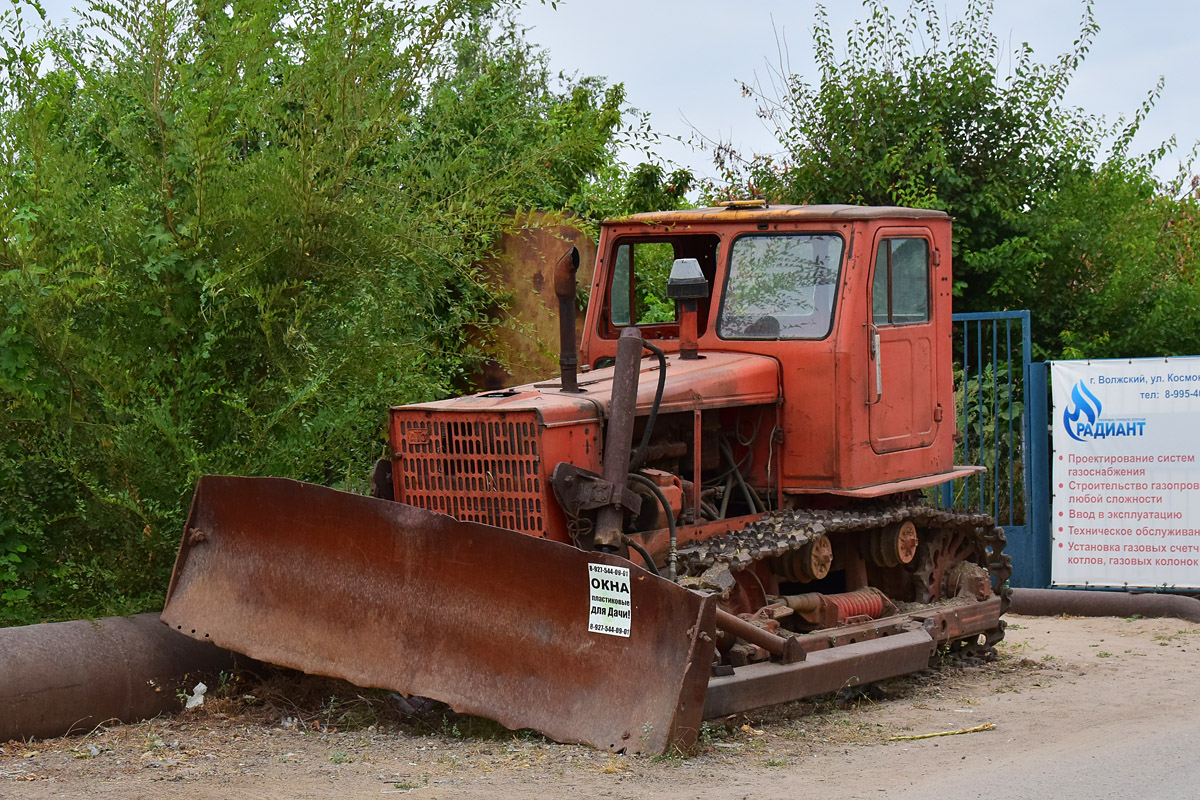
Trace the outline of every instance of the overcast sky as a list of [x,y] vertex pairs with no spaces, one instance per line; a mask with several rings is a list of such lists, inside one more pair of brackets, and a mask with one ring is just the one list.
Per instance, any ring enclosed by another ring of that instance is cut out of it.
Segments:
[[[739,82],[766,78],[784,50],[792,71],[810,78],[816,77],[810,39],[815,0],[559,0],[557,7],[529,0],[519,19],[529,28],[529,39],[550,51],[553,68],[570,73],[602,76],[625,85],[630,105],[649,113],[652,127],[661,134],[687,139],[695,132],[709,139],[732,140],[744,153],[774,153],[780,149],[772,132],[756,117],[754,101],[742,97]],[[1200,3],[1193,0],[1096,0],[1095,13],[1101,32],[1068,92],[1068,102],[1111,120],[1134,111],[1161,75],[1166,79],[1165,91],[1134,144],[1141,153],[1174,134],[1185,154],[1199,136],[1200,81],[1195,78],[1200,39]],[[1001,52],[1009,53],[1022,42],[1030,43],[1038,60],[1047,62],[1071,47],[1079,28],[1083,5],[1073,0],[997,0],[992,29],[1002,40]],[[702,176],[712,176],[710,156],[664,139],[656,148],[660,154]],[[830,0],[826,3],[840,53],[849,26],[864,14],[858,0]],[[42,0],[53,20],[70,17],[73,0]],[[937,5],[943,21],[958,18],[967,0],[944,0]],[[907,0],[889,0],[888,6],[901,15],[908,6]],[[1172,157],[1159,173],[1173,176],[1178,159]],[[629,153],[626,160],[639,160],[637,153]]]
[[[529,38],[550,50],[553,67],[571,73],[602,75],[625,85],[630,104],[651,114],[651,125],[661,133],[687,138],[694,129],[709,139],[731,139],[744,152],[772,153],[780,150],[774,134],[756,117],[754,101],[742,97],[739,82],[769,77],[768,64],[779,65],[778,37],[786,49],[792,71],[815,79],[810,36],[816,2],[806,0],[559,0],[557,9],[533,0],[519,17],[531,29]],[[1161,75],[1167,80],[1163,94],[1135,143],[1135,151],[1144,152],[1174,134],[1185,154],[1199,136],[1200,81],[1196,78],[1200,39],[1200,3],[1190,0],[1098,0],[1094,12],[1101,31],[1069,90],[1067,102],[1112,120],[1135,111]],[[996,0],[992,26],[1006,54],[1028,41],[1038,61],[1049,61],[1070,49],[1078,33],[1083,5],[1069,0]],[[844,51],[845,34],[855,20],[865,16],[858,0],[828,0],[826,4],[839,53]],[[709,156],[665,143],[658,150],[702,175],[712,175]],[[966,0],[944,0],[936,4],[943,21],[960,17]],[[889,0],[888,6],[901,16],[909,6],[905,0]],[[1171,157],[1159,173],[1173,175],[1179,158]]]

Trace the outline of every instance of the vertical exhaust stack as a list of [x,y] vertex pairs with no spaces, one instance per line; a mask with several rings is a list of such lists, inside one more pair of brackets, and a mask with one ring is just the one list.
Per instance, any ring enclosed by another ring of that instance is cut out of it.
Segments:
[[[603,458],[603,479],[611,487],[626,487],[629,469],[643,341],[639,328],[631,326],[624,329],[619,337]],[[601,508],[598,514],[594,542],[595,548],[603,552],[617,552],[622,544],[624,508],[618,501]]]
[[578,361],[575,341],[576,337],[576,315],[577,273],[580,263],[580,256],[577,247],[572,247],[556,264],[554,272],[554,283],[559,309],[561,392],[577,393],[583,391],[578,387],[577,376]]
[[698,300],[708,298],[709,286],[697,259],[691,258],[682,258],[674,261],[667,284],[667,297],[677,302],[679,323],[680,358],[684,360],[698,360]]

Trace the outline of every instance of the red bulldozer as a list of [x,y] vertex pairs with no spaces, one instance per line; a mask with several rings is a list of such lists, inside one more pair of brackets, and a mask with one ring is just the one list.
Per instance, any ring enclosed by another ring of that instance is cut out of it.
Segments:
[[372,498],[277,478],[203,477],[197,486],[162,619],[177,630],[271,663],[445,701],[457,710],[612,751],[656,754],[692,745],[704,720],[922,670],[941,648],[989,648],[1002,637],[1010,566],[1001,529],[985,514],[937,507],[925,501],[927,490],[981,468],[954,465],[955,414],[951,338],[951,220],[942,212],[895,207],[789,206],[742,200],[721,207],[634,215],[603,224],[580,348],[576,351],[575,251],[554,268],[562,334],[561,375],[541,382],[390,410],[390,457],[377,465]]

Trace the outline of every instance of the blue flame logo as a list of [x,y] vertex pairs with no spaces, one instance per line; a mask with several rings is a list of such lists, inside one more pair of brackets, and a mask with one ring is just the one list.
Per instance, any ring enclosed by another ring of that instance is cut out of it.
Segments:
[[1099,400],[1086,387],[1083,382],[1079,380],[1071,392],[1071,404],[1064,410],[1063,419],[1064,428],[1071,437],[1078,441],[1084,441],[1072,427],[1082,417],[1087,417],[1087,431],[1091,429],[1099,418],[1102,406]]

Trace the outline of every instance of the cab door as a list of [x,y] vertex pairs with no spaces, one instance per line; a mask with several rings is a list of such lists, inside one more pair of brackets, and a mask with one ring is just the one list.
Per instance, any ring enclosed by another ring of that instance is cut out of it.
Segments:
[[939,419],[936,396],[936,344],[933,311],[932,277],[935,252],[932,235],[924,228],[883,228],[875,237],[870,300],[868,400],[870,439],[873,450],[881,454],[928,446],[934,441]]

